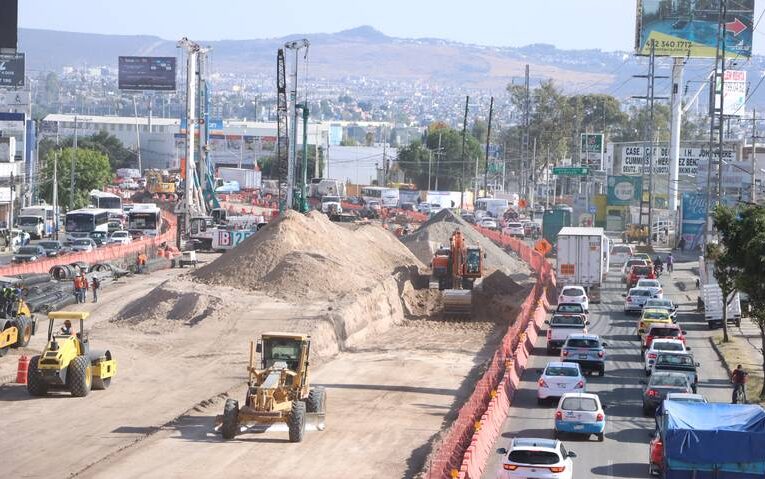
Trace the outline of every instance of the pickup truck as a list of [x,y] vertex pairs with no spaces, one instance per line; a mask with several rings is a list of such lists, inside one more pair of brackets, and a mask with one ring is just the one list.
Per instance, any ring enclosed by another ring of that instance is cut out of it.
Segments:
[[688,378],[694,393],[697,393],[698,377],[697,368],[700,364],[695,361],[691,353],[687,352],[659,352],[655,361],[652,367],[652,374],[659,371],[664,372],[676,372],[685,374]]
[[658,426],[649,446],[649,472],[667,479],[694,478],[737,479],[762,478],[765,473],[765,459],[762,453],[762,445],[765,440],[765,410],[757,405],[671,401],[663,402],[660,416],[656,417]]
[[548,325],[546,338],[547,338],[546,350],[548,354],[552,354],[554,351],[559,349],[565,342],[568,336],[575,333],[586,334],[589,323],[584,314],[553,314],[552,318],[544,323]]

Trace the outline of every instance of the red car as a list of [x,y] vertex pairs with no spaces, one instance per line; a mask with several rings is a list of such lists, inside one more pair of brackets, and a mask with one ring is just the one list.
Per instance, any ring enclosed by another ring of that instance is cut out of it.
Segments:
[[650,349],[653,339],[676,339],[682,341],[685,346],[686,344],[686,331],[682,330],[678,324],[652,324],[649,328],[644,337],[644,342],[642,346],[643,350]]
[[644,266],[636,265],[631,267],[627,280],[628,289],[635,287],[639,279],[656,279],[656,276],[652,267],[650,266]]

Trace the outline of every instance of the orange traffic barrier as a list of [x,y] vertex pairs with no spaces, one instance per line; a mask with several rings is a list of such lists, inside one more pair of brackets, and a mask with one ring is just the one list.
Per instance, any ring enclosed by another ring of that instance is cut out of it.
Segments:
[[16,383],[22,384],[26,384],[28,375],[29,359],[27,356],[23,355],[19,357],[17,373]]

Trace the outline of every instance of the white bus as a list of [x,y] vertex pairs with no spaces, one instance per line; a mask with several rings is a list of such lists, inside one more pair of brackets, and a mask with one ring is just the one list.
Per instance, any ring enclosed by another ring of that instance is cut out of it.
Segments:
[[54,234],[56,226],[56,216],[52,205],[42,204],[38,205],[22,208],[20,214],[17,219],[18,228],[28,233],[32,239],[37,239],[46,238],[50,237]]
[[91,208],[84,208],[66,213],[65,227],[66,237],[69,242],[79,238],[87,238],[94,232],[101,232],[108,235],[108,227],[109,215],[108,210]]
[[475,201],[475,209],[474,214],[476,219],[478,220],[486,216],[489,216],[493,218],[501,218],[509,208],[510,204],[508,199],[490,198],[480,198]]
[[109,210],[109,212],[122,213],[122,198],[115,194],[97,190],[92,190],[90,193],[90,205],[92,208]]
[[128,229],[131,233],[138,232],[146,236],[158,236],[161,231],[162,220],[161,215],[161,210],[155,204],[147,203],[135,203],[132,208],[128,213]]
[[378,201],[382,207],[391,208],[397,207],[399,202],[399,192],[397,188],[375,187],[369,186],[371,187],[363,187],[361,192],[364,202],[367,203],[371,201]]

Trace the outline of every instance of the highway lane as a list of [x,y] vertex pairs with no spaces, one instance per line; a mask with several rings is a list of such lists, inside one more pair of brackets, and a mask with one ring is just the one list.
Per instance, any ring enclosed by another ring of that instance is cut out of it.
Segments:
[[[602,304],[591,306],[590,331],[601,336],[608,344],[608,357],[605,377],[589,376],[587,391],[599,394],[602,402],[608,406],[605,441],[599,444],[593,436],[588,440],[565,435],[562,439],[567,448],[577,453],[574,463],[574,478],[648,478],[648,444],[653,427],[653,419],[642,417],[641,387],[640,380],[645,378],[641,363],[640,345],[635,336],[636,315],[624,315],[622,294],[626,289],[620,282],[618,270],[614,268],[604,291]],[[732,390],[725,371],[708,341],[709,335],[720,334],[708,330],[702,315],[695,312],[696,300],[695,276],[690,271],[691,263],[677,264],[672,277],[664,275],[661,279],[665,295],[680,305],[678,320],[688,334],[688,343],[701,366],[699,390],[710,402],[729,402]],[[533,437],[552,438],[554,405],[537,406],[536,391],[537,370],[554,358],[545,356],[545,332],[543,331],[535,345],[535,353],[522,377],[521,389],[517,392],[501,437],[496,443],[483,477],[495,478],[502,458],[497,449],[509,446],[510,437]]]

